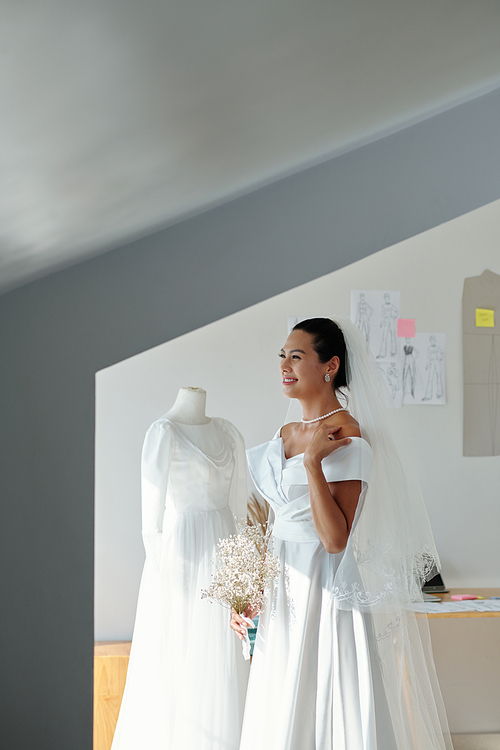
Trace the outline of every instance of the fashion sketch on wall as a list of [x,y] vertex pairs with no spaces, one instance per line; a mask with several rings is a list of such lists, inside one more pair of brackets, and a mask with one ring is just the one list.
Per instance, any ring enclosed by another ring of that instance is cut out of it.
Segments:
[[382,362],[395,361],[399,354],[397,332],[397,321],[400,316],[400,292],[383,290],[351,290],[351,319],[363,334],[375,358]]
[[414,344],[414,340],[406,336],[403,348],[403,379],[402,386],[404,395],[409,394],[414,401],[417,387],[422,385],[422,380],[419,366],[417,362],[420,353],[418,349]]
[[400,339],[400,343],[402,359],[402,378],[403,404],[426,405],[446,405],[445,379],[446,333],[425,333],[417,332],[414,338]]
[[378,367],[382,374],[387,385],[391,397],[396,408],[401,408],[403,404],[403,392],[402,369],[400,359],[399,357],[395,357],[393,361],[378,363]]
[[401,296],[399,291],[378,290],[351,290],[351,319],[364,336],[384,378],[396,408],[400,408],[403,404],[403,392],[401,351],[397,334],[397,322],[400,315]]
[[378,359],[385,359],[388,355],[392,357],[397,354],[397,320],[399,316],[399,308],[391,302],[391,294],[387,292],[384,295],[384,301],[381,306],[381,317],[380,326],[382,334],[382,339],[380,345],[379,353],[376,355]]
[[400,408],[405,404],[422,405],[442,405],[446,403],[445,388],[445,369],[446,337],[444,333],[425,333],[417,332],[414,337],[398,335],[398,319],[400,318],[401,298],[400,292],[383,290],[351,290],[351,319],[364,336],[384,378],[392,398],[395,407]]
[[360,329],[368,343],[370,342],[371,324],[371,318],[375,309],[366,301],[366,295],[364,292],[360,292],[356,312],[356,317],[355,324]]

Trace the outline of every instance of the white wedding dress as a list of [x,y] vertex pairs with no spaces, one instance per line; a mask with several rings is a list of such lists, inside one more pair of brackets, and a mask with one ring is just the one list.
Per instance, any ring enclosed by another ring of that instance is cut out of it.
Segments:
[[233,425],[225,420],[213,417],[207,425],[184,425],[162,418],[152,425],[146,435],[142,457],[142,490],[143,534],[146,551],[146,560],[140,590],[127,679],[112,750],[238,750],[248,668],[242,657],[240,645],[229,628],[229,612],[221,606],[201,599],[201,589],[209,587],[214,568],[211,562],[218,540],[235,532],[233,513],[239,517],[246,516],[247,488],[243,438]]
[[[306,473],[302,454],[286,459],[279,432],[274,440],[246,451],[254,484],[274,509],[274,554],[280,559],[283,574],[274,587],[260,617],[248,690],[240,750],[337,750],[395,750],[396,746],[369,617],[358,611],[341,611],[331,597],[335,573],[344,554],[329,554],[325,550],[313,523]],[[353,526],[361,514],[370,476],[371,448],[364,439],[353,437],[351,444],[338,449],[323,460],[322,467],[327,481],[362,480],[362,490]]]

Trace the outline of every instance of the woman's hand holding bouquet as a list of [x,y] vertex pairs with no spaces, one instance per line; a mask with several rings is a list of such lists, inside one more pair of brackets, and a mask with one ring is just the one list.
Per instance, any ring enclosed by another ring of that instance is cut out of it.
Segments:
[[266,597],[266,589],[280,574],[279,560],[270,553],[270,529],[264,536],[256,525],[237,524],[237,534],[220,540],[217,546],[216,570],[211,586],[202,592],[202,597],[219,603],[231,609],[232,614],[230,626],[243,642],[243,654],[247,660],[250,656],[250,644],[246,628],[254,626],[252,620],[262,608]]

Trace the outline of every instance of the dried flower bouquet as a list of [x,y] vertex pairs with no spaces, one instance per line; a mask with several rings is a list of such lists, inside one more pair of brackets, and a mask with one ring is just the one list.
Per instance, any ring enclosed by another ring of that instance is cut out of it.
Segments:
[[[216,569],[211,586],[201,592],[201,596],[235,610],[240,616],[248,609],[260,611],[264,605],[267,587],[281,574],[279,560],[271,554],[271,541],[270,528],[264,535],[258,525],[249,525],[245,523],[237,523],[237,534],[220,540],[217,546],[217,556],[214,562]],[[242,646],[245,657],[249,656],[248,634]],[[247,618],[249,624],[254,624]]]

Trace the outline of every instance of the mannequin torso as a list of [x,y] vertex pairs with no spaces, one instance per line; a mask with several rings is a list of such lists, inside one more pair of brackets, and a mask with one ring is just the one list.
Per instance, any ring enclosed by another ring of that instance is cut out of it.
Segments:
[[201,450],[209,454],[217,453],[223,447],[223,440],[215,423],[205,414],[206,400],[206,393],[203,389],[194,387],[181,387],[172,408],[163,417],[175,423],[184,435]]

